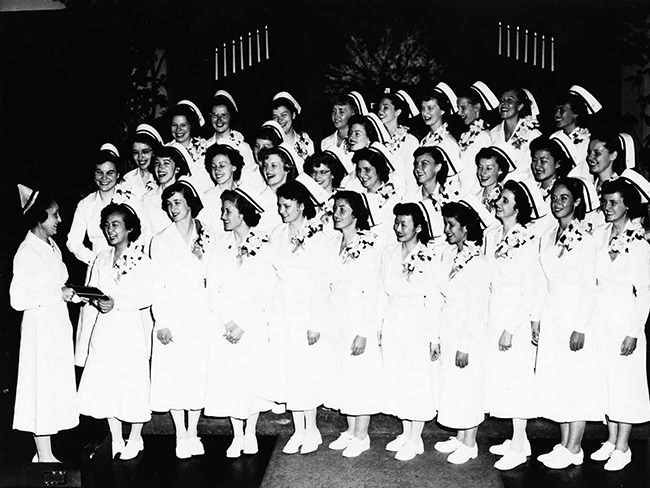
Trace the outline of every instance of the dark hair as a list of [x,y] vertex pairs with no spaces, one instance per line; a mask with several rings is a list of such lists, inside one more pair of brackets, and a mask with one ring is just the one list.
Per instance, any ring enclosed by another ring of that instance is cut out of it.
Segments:
[[413,152],[414,165],[416,159],[420,156],[427,154],[431,156],[435,163],[442,165],[436,175],[436,180],[440,186],[444,186],[447,180],[449,169],[448,164],[441,150],[435,146],[420,146]]
[[564,186],[572,195],[574,201],[580,199],[580,202],[574,212],[574,219],[583,220],[586,214],[586,201],[584,193],[585,189],[584,183],[580,179],[569,177],[556,179],[551,189],[551,195],[557,187]]
[[45,192],[40,191],[32,205],[23,216],[23,222],[26,228],[30,230],[34,228],[39,224],[44,223],[48,218],[48,213],[47,211],[52,205],[57,203],[53,196]]
[[280,97],[275,100],[273,100],[272,105],[272,111],[281,107],[285,107],[290,110],[290,111],[294,117],[294,119],[298,117],[298,112],[297,108],[292,101],[284,97]]
[[442,213],[443,217],[456,219],[459,223],[459,224],[467,229],[467,240],[472,241],[480,246],[483,242],[483,230],[481,224],[481,219],[475,210],[467,205],[456,202],[449,202],[442,207]]
[[248,227],[254,227],[258,225],[261,218],[261,216],[252,204],[250,204],[245,198],[235,191],[231,190],[224,190],[220,197],[222,203],[229,202],[234,205],[242,216],[245,223]]
[[204,165],[207,172],[211,175],[211,164],[213,159],[218,155],[222,155],[226,156],[234,167],[233,178],[236,181],[240,181],[242,169],[244,165],[244,161],[239,151],[225,144],[214,144],[208,148],[205,154],[204,161]]
[[557,99],[555,103],[556,109],[561,106],[568,104],[575,115],[581,120],[588,115],[588,109],[586,104],[584,100],[579,96],[572,93],[565,92],[560,95]]
[[361,115],[357,114],[352,116],[348,120],[348,127],[350,128],[354,125],[361,125],[365,128],[366,135],[371,142],[379,142],[379,136],[373,124],[368,117]]
[[178,170],[177,177],[189,174],[189,168],[187,162],[180,152],[176,149],[172,147],[168,146],[161,146],[155,154],[154,163],[155,167],[155,159],[168,158],[175,162],[175,166]]
[[471,105],[480,105],[481,109],[479,110],[488,109],[484,105],[483,99],[482,99],[477,90],[470,88],[465,89],[462,93],[457,96],[457,98],[460,102],[461,97],[467,99]]
[[357,219],[356,228],[359,230],[370,230],[369,218],[370,216],[362,197],[359,193],[349,190],[341,190],[336,193],[333,198],[334,202],[337,200],[345,200],[351,208],[353,217]]
[[532,210],[531,203],[530,203],[526,192],[522,186],[514,180],[509,180],[504,183],[503,188],[504,190],[508,190],[512,192],[514,196],[514,205],[518,212],[516,216],[516,221],[521,225],[527,225],[531,220]]
[[518,112],[518,118],[521,118],[532,115],[532,102],[528,97],[526,93],[521,87],[512,86],[503,91],[502,95],[509,91],[513,91],[515,94],[519,103],[519,104],[523,104],[522,110]]
[[331,107],[347,105],[351,110],[353,115],[358,114],[357,106],[355,102],[347,93],[342,93],[344,94],[339,94],[332,98]]
[[129,242],[134,242],[141,236],[141,223],[139,218],[133,209],[123,204],[110,203],[100,211],[100,226],[103,228],[107,221],[109,216],[113,214],[117,214],[121,215],[126,228],[128,232],[128,236]]
[[363,148],[353,153],[352,161],[355,165],[361,161],[367,161],[376,170],[380,180],[384,183],[388,182],[390,173],[390,168],[385,157],[381,154],[368,148]]
[[333,186],[334,188],[339,187],[343,178],[346,176],[347,172],[341,162],[330,153],[326,152],[319,152],[307,157],[303,166],[303,171],[311,177],[316,167],[321,166],[325,166],[332,172]]
[[556,175],[561,178],[566,177],[571,170],[577,163],[571,156],[566,154],[557,141],[546,136],[539,136],[531,141],[529,147],[532,160],[536,151],[548,151],[553,158],[557,166]]
[[401,111],[398,117],[398,123],[402,124],[408,120],[410,112],[409,108],[407,104],[402,98],[398,96],[394,93],[385,93],[380,96],[378,100],[377,107],[381,104],[382,99],[387,99],[393,106],[396,111],[401,109]]
[[[151,149],[152,153],[151,161],[147,168],[147,171],[152,174],[156,155],[160,148],[160,143],[154,138],[143,132],[133,134],[131,141],[131,152],[133,149],[133,145],[136,143],[145,144]],[[130,166],[133,168],[133,165]]]
[[170,111],[170,119],[169,117],[170,124],[175,116],[184,116],[186,119],[190,127],[190,137],[193,137],[198,134],[201,127],[200,125],[199,118],[195,111],[189,106],[185,104],[176,104]]
[[419,205],[415,203],[410,202],[408,203],[399,203],[394,206],[393,213],[395,217],[402,216],[411,216],[415,227],[420,226],[421,228],[417,235],[419,241],[424,244],[428,243],[431,239],[426,220]]
[[298,175],[298,171],[294,163],[287,155],[284,151],[276,147],[259,152],[259,157],[260,163],[264,163],[268,157],[272,155],[276,155],[280,158],[283,163],[284,169],[287,174],[286,182],[293,181]]
[[277,147],[283,140],[272,127],[264,126],[259,129],[255,139],[270,140],[274,147]]
[[200,198],[190,188],[187,184],[178,181],[163,190],[161,201],[161,207],[167,214],[167,200],[171,198],[174,193],[181,193],[185,199],[191,211],[191,215],[194,219],[203,208],[203,205]]
[[625,205],[628,209],[627,213],[629,218],[636,218],[643,215],[643,208],[640,194],[634,187],[634,186],[623,178],[618,178],[614,180],[609,180],[602,183],[600,192],[602,200],[603,195],[618,193],[622,196]]
[[212,102],[210,105],[210,111],[216,106],[224,106],[227,108],[231,121],[234,119],[234,115],[238,114],[237,110],[233,104],[226,96],[222,95],[218,95],[212,98]]
[[107,150],[100,150],[95,160],[94,165],[95,168],[107,162],[113,163],[118,174],[118,180],[124,176],[124,165],[121,158],[117,156],[112,152]]
[[314,218],[316,215],[316,210],[308,190],[300,183],[296,181],[289,181],[279,187],[276,194],[278,199],[282,198],[295,201],[298,203],[303,205],[303,214],[305,218],[310,219]]
[[443,111],[442,120],[444,122],[449,122],[452,118],[454,112],[448,97],[443,93],[436,90],[432,90],[425,93],[421,100],[423,102],[432,101],[436,101],[439,108]]
[[480,161],[484,159],[494,159],[501,173],[498,176],[497,181],[500,182],[504,180],[508,173],[510,168],[507,159],[501,153],[494,149],[490,147],[484,147],[478,151],[475,157],[475,163],[478,168],[478,166]]
[[602,142],[606,149],[611,153],[615,151],[617,152],[617,157],[612,163],[612,168],[615,173],[620,175],[626,169],[625,160],[625,156],[623,148],[622,149],[620,138],[616,132],[606,131],[598,132],[591,135],[590,142],[596,140]]

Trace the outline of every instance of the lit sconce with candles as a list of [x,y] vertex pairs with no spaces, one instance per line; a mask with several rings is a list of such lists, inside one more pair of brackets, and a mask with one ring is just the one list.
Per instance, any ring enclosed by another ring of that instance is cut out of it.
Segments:
[[[263,60],[270,60],[269,37],[269,30],[268,25],[264,25],[263,32],[259,28],[254,31],[250,31],[245,35],[240,35],[238,42],[236,36],[232,41],[231,50],[228,49],[227,42],[223,42],[222,45],[215,48],[215,80],[219,80],[221,75],[224,79],[230,74],[234,74],[238,71],[237,64],[240,72],[253,66],[255,58],[258,64]],[[253,35],[255,38],[255,57],[253,53]],[[248,64],[245,60],[246,56],[245,52],[247,52]]]
[[[522,61],[526,64],[530,63],[534,66],[544,70],[549,68],[551,72],[555,72],[555,37],[517,26],[512,26],[499,21],[498,24],[498,40],[497,47],[498,55],[512,58],[516,61]],[[514,36],[511,36],[511,30],[514,30]],[[514,37],[514,47],[512,42]]]

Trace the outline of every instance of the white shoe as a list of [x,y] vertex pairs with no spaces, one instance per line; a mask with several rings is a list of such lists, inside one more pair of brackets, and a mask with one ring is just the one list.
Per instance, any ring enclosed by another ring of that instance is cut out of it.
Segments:
[[397,452],[407,443],[408,439],[408,437],[403,434],[401,434],[387,444],[385,448],[388,451],[393,452]]
[[123,451],[125,447],[125,443],[122,438],[118,440],[114,441],[112,441],[112,457],[114,458]]
[[361,440],[355,437],[352,440],[348,446],[344,451],[343,449],[342,455],[347,458],[353,458],[358,456],[362,453],[370,449],[370,440],[369,436],[366,436],[365,439]]
[[449,437],[448,441],[440,441],[435,443],[434,449],[442,453],[451,453],[457,450],[463,444],[455,437]]
[[423,453],[424,449],[422,440],[419,442],[414,442],[408,439],[403,445],[397,452],[394,458],[401,461],[407,461],[413,459],[418,455]]
[[[511,450],[512,441],[509,439],[498,445],[494,445],[489,448],[489,452],[493,454],[502,456],[506,454],[507,452]],[[527,439],[524,444],[523,455],[527,456],[531,456],[531,448],[530,443]]]
[[453,464],[463,464],[472,459],[475,459],[478,455],[478,446],[476,443],[474,447],[469,447],[462,443],[461,442],[459,447],[447,457],[447,461]]
[[196,456],[205,454],[204,447],[200,438],[198,437],[192,437],[188,439],[189,450],[192,456]]
[[626,466],[631,462],[632,454],[631,450],[629,446],[627,451],[623,452],[617,449],[612,452],[610,457],[608,461],[604,464],[604,469],[608,471],[618,471],[622,469]]
[[607,461],[610,457],[615,449],[615,443],[606,442],[602,443],[601,447],[590,455],[590,459],[597,461]]
[[138,456],[138,455],[144,448],[143,438],[140,438],[136,440],[129,440],[124,448],[121,452],[119,458],[122,460],[129,460],[133,459]]
[[342,450],[348,447],[354,436],[346,432],[344,432],[339,435],[339,437],[328,445],[329,449],[336,450]]
[[257,454],[258,450],[258,443],[256,435],[244,435],[243,453],[251,455]]
[[277,403],[271,408],[272,413],[277,414],[284,414],[286,411],[286,404],[282,403]]
[[562,447],[561,444],[556,444],[550,452],[537,456],[537,460],[543,463],[552,458],[553,458]]
[[575,454],[571,452],[563,446],[560,446],[555,455],[542,463],[550,469],[563,469],[573,465],[577,466],[582,464],[584,459],[584,454],[582,450]]
[[524,453],[519,453],[512,451],[508,451],[493,465],[496,469],[505,471],[506,470],[510,470],[522,464],[526,463],[527,457]]
[[306,433],[301,447],[300,448],[300,454],[307,454],[313,452],[315,452],[322,443],[322,439],[321,435],[319,431],[316,431],[312,433]]
[[189,439],[177,439],[176,447],[175,452],[177,459],[187,459],[191,458],[191,450],[189,442]]
[[288,454],[294,454],[298,453],[303,443],[304,435],[293,434],[283,449],[283,453]]
[[229,447],[226,452],[226,458],[236,458],[240,457],[244,447],[244,438],[238,437],[234,437],[233,441]]

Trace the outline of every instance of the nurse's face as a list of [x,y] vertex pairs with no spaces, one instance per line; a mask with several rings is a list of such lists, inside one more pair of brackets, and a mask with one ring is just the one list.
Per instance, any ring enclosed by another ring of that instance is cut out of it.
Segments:
[[434,181],[441,166],[441,164],[435,162],[433,158],[430,154],[426,153],[415,158],[413,173],[419,186]]
[[170,182],[174,181],[176,176],[179,171],[175,163],[172,158],[166,157],[156,157],[154,165],[154,172],[158,182],[159,186],[167,186]]
[[211,123],[217,134],[227,134],[230,128],[231,117],[227,107],[224,105],[217,105],[212,107],[211,114]]
[[303,217],[304,205],[296,201],[280,197],[278,200],[278,212],[284,224],[285,223],[292,223],[297,221]]
[[127,229],[124,220],[124,216],[120,213],[116,212],[109,215],[103,225],[102,230],[107,241],[110,246],[115,247],[122,245],[128,245],[130,230]]
[[458,114],[461,119],[465,125],[469,125],[476,120],[477,120],[480,112],[480,104],[473,105],[468,98],[462,97],[458,99]]
[[262,172],[268,186],[273,187],[278,187],[286,182],[287,174],[284,163],[280,157],[276,154],[272,154],[267,156],[267,157],[262,164]]
[[491,187],[497,184],[498,179],[502,172],[499,167],[499,166],[494,158],[483,158],[485,159],[480,159],[477,165],[477,170],[476,175],[482,188]]
[[566,102],[565,104],[556,106],[554,117],[555,124],[558,129],[563,129],[570,126],[576,124],[577,118],[578,116],[574,113],[570,104]]
[[191,218],[191,210],[182,192],[174,192],[168,199],[166,203],[167,213],[173,222],[178,223]]
[[518,213],[515,204],[515,197],[513,192],[507,189],[504,189],[501,194],[495,205],[496,215],[502,222],[512,217],[516,217]]
[[369,146],[371,142],[367,134],[365,127],[361,124],[354,124],[349,128],[348,135],[348,140],[349,146],[351,151],[357,151],[361,149]]
[[172,118],[171,129],[172,135],[175,141],[185,146],[188,144],[191,136],[191,130],[190,125],[186,117],[182,115],[177,115]]
[[604,213],[606,223],[624,221],[627,215],[628,209],[625,204],[623,197],[618,191],[612,194],[604,194],[601,198],[601,207]]
[[467,238],[467,228],[459,223],[457,219],[453,217],[444,217],[444,231],[446,238],[447,243],[451,245],[455,245],[461,248]]
[[383,124],[387,126],[392,123],[395,122],[401,113],[401,110],[396,110],[392,102],[387,98],[383,98],[380,103],[379,108],[377,114]]
[[507,119],[518,118],[519,112],[523,109],[524,105],[519,100],[516,93],[511,90],[504,92],[499,101],[499,113],[502,119]]
[[373,191],[377,189],[381,185],[381,181],[377,171],[375,167],[365,160],[361,160],[356,163],[356,171],[357,177],[364,188],[369,191]]
[[235,168],[231,163],[229,157],[223,154],[217,154],[212,160],[210,166],[210,173],[212,178],[217,184],[222,185],[232,181]]
[[587,158],[587,162],[590,173],[596,176],[605,171],[611,168],[612,165],[618,154],[617,151],[609,151],[605,145],[605,143],[596,139],[592,139],[589,144],[589,148]]
[[327,191],[331,191],[333,187],[333,181],[332,172],[330,168],[325,165],[321,164],[314,167],[312,172],[310,176],[322,187]]
[[58,225],[62,220],[59,213],[59,207],[57,203],[53,202],[47,210],[47,217],[44,222],[38,223],[36,227],[39,229],[41,235],[45,236],[47,238],[54,236],[58,230]]
[[224,201],[222,204],[221,216],[221,220],[223,224],[225,231],[231,231],[235,230],[241,226],[244,222],[243,217],[235,205],[235,204],[229,201]]
[[119,174],[114,163],[109,161],[96,165],[94,176],[94,180],[97,187],[100,192],[109,192],[115,187],[119,176]]
[[351,107],[347,104],[343,104],[339,105],[334,105],[332,109],[331,115],[331,119],[336,129],[347,127],[348,121],[352,114],[353,113]]
[[420,113],[426,126],[435,126],[441,123],[444,112],[440,107],[435,99],[423,101],[422,100]]
[[534,152],[532,156],[531,168],[534,177],[537,182],[544,182],[553,179],[556,175],[559,165],[549,151],[541,149]]
[[256,139],[253,149],[254,157],[259,166],[261,164],[259,160],[259,154],[262,149],[269,149],[273,148],[273,144],[270,140],[266,139]]
[[556,219],[572,218],[575,211],[580,202],[580,199],[575,199],[566,186],[562,185],[558,185],[553,190],[551,196],[551,209],[553,214]]
[[351,207],[347,201],[343,199],[336,199],[333,210],[334,212],[333,217],[334,229],[341,231],[352,226],[356,227],[357,219],[353,216],[353,212]]
[[153,151],[151,147],[147,144],[139,142],[134,142],[132,146],[132,156],[134,161],[140,170],[145,170],[150,166],[153,155]]
[[416,240],[419,232],[421,232],[421,225],[414,225],[413,218],[411,215],[399,215],[395,217],[393,228],[398,242],[403,243],[407,243]]
[[292,130],[293,123],[295,116],[293,112],[289,108],[285,106],[280,106],[272,110],[272,120],[278,122],[282,128],[285,134],[289,134]]

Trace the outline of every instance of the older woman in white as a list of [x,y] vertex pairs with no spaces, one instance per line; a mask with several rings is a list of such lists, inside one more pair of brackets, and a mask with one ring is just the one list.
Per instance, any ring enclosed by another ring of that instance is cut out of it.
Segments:
[[64,285],[69,277],[60,252],[53,238],[61,221],[58,204],[51,197],[19,185],[25,224],[30,229],[14,257],[13,272],[9,293],[12,308],[23,312],[13,424],[14,429],[33,433],[37,451],[32,462],[59,462],[54,456],[51,446],[51,436],[57,432],[75,427],[79,421],[76,393],[72,333],[72,328],[65,302],[73,300],[74,292]]
[[377,312],[379,255],[375,236],[370,229],[368,211],[361,194],[349,191],[341,191],[335,194],[333,219],[334,227],[341,235],[333,244],[331,256],[329,308],[332,320],[332,327],[329,341],[332,347],[331,365],[328,369],[332,374],[332,395],[325,403],[327,407],[336,409],[347,416],[347,430],[329,445],[329,449],[342,450],[343,457],[355,457],[369,447],[368,426],[372,415],[380,412],[381,378],[381,358],[379,346],[379,317]]
[[439,267],[432,250],[426,246],[430,236],[430,226],[423,213],[421,204],[407,203],[395,205],[393,227],[397,242],[386,247],[382,255],[380,272],[385,302],[383,309],[382,341],[384,386],[383,412],[398,417],[402,422],[403,431],[398,437],[386,445],[386,449],[396,453],[395,459],[406,461],[425,451],[421,436],[425,422],[434,419],[438,405],[439,372],[436,361],[439,355],[439,314],[441,302],[439,283]]
[[[440,324],[441,374],[440,405],[437,421],[442,425],[457,430],[457,435],[435,444],[434,448],[440,452],[450,453],[446,461],[455,464],[462,464],[477,457],[478,451],[476,440],[478,426],[484,419],[486,410],[487,354],[487,313],[490,279],[490,269],[480,249],[483,242],[483,228],[491,216],[476,199],[470,204],[465,200],[446,204],[442,209],[447,245],[442,251],[442,276],[447,278],[441,287],[444,300]],[[482,221],[477,212],[484,216]]]
[[602,399],[602,385],[598,371],[595,333],[592,328],[596,286],[596,246],[587,224],[582,220],[585,214],[584,184],[574,177],[556,180],[551,193],[551,210],[558,223],[543,233],[540,242],[540,262],[547,284],[547,292],[542,301],[541,312],[539,319],[539,340],[536,373],[538,384],[538,414],[560,424],[561,440],[551,452],[537,457],[548,468],[559,469],[583,463],[581,443],[587,421],[604,420],[604,407]]
[[[110,203],[127,203],[137,205],[130,190],[119,183],[122,175],[122,164],[119,153],[113,144],[108,143],[101,147],[97,158],[94,163],[94,180],[97,190],[82,199],[77,205],[68,235],[66,244],[68,248],[76,258],[90,267],[99,253],[109,248],[100,226],[100,214],[102,209]],[[97,311],[86,306],[81,312],[76,334],[75,351],[75,365],[80,366],[85,366],[92,327],[96,318]],[[85,243],[87,238],[90,243],[90,248]]]
[[[488,403],[490,415],[513,420],[513,439],[491,447],[489,452],[503,456],[495,465],[496,469],[507,470],[524,463],[531,452],[526,433],[527,419],[536,418],[535,387],[534,372],[536,349],[532,341],[532,319],[539,296],[541,274],[538,258],[538,239],[530,223],[533,216],[538,217],[545,204],[534,180],[523,182],[511,180],[505,182],[499,199],[496,203],[496,216],[502,224],[486,233],[485,240],[486,256],[490,265],[492,280],[490,290],[488,327],[489,331],[489,368]],[[537,192],[537,199],[532,196],[532,192]]]
[[631,461],[632,453],[628,443],[632,425],[650,421],[650,396],[648,390],[646,367],[646,340],[644,328],[650,307],[650,246],[644,237],[644,230],[633,218],[640,214],[640,197],[634,187],[624,178],[602,183],[601,198],[606,224],[594,232],[597,249],[597,274],[598,290],[596,332],[599,348],[600,368],[604,377],[606,398],[605,405],[609,432],[608,439],[597,452],[592,453],[591,458],[598,461],[607,461],[604,469],[613,471],[620,470]]
[[151,245],[151,257],[154,267],[154,281],[152,285],[155,291],[152,307],[155,322],[152,357],[150,406],[153,411],[162,412],[170,411],[176,430],[176,456],[181,459],[203,454],[204,450],[196,431],[201,410],[205,404],[208,365],[209,331],[214,319],[210,311],[206,286],[209,262],[213,257],[213,242],[204,225],[196,217],[202,206],[195,188],[187,182],[180,181],[164,189],[162,203],[173,223],[153,239]]
[[230,458],[238,457],[242,454],[255,454],[258,450],[256,428],[259,411],[270,408],[260,397],[262,372],[266,366],[268,339],[268,319],[275,279],[268,236],[256,229],[263,209],[244,185],[234,190],[225,190],[221,195],[222,206],[221,217],[226,234],[216,242],[216,259],[212,262],[209,281],[210,299],[217,324],[211,341],[205,416],[230,417],[235,437],[225,454]]
[[322,442],[316,423],[316,408],[324,402],[324,387],[318,379],[322,376],[325,365],[325,347],[321,337],[325,334],[326,302],[328,294],[326,260],[328,241],[321,231],[322,223],[312,220],[316,215],[313,199],[305,186],[297,181],[286,183],[278,189],[278,210],[283,222],[272,231],[270,235],[274,264],[278,279],[274,292],[273,308],[269,330],[271,354],[271,360],[268,370],[267,399],[286,404],[286,408],[292,412],[295,432],[283,449],[286,454],[314,452]]
[[[111,249],[100,253],[94,263],[90,274],[89,285],[99,288],[106,297],[92,300],[92,306],[100,310],[93,328],[88,357],[79,388],[80,413],[101,419],[107,419],[112,439],[112,453],[125,460],[134,458],[144,447],[141,431],[144,423],[150,420],[149,399],[149,353],[150,339],[145,337],[142,310],[150,305],[152,295],[151,282],[153,277],[151,261],[145,254],[144,245],[135,243],[141,231],[139,218],[128,205],[109,204],[101,212],[101,225]],[[126,447],[122,435],[122,422],[133,424]]]

